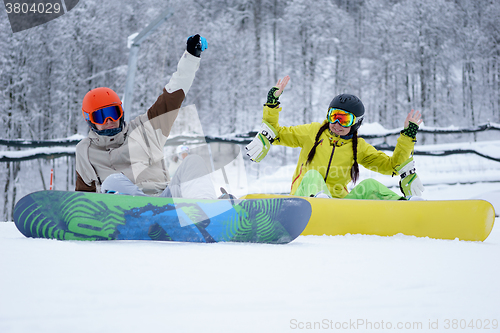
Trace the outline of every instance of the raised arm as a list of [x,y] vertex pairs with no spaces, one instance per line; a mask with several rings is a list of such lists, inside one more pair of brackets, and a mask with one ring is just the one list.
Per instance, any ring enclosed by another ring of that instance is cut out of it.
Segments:
[[[277,134],[276,130],[271,124],[264,120],[262,120],[261,129],[254,139],[245,148],[250,159],[255,162],[260,162],[267,154]],[[267,100],[264,105],[271,108],[277,108],[279,105],[279,98],[291,78],[287,74],[283,79],[279,79],[276,85],[270,89],[267,95]]]
[[160,115],[180,108],[194,80],[196,71],[197,71],[200,65],[200,53],[207,48],[207,40],[199,35],[188,37],[186,49],[177,66],[177,70],[166,85],[163,92],[152,107],[148,111],[148,117],[150,120]]

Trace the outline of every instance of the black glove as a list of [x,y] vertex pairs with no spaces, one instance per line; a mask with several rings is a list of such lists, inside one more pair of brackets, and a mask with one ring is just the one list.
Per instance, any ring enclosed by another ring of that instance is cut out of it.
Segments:
[[207,48],[208,44],[206,39],[198,34],[195,34],[197,35],[191,36],[187,39],[187,46],[186,48],[188,52],[194,56],[199,57],[200,57],[202,51],[203,51]]
[[416,139],[416,135],[419,128],[419,126],[415,123],[413,121],[409,121],[409,124],[407,128],[403,129],[400,133],[405,135],[415,140]]

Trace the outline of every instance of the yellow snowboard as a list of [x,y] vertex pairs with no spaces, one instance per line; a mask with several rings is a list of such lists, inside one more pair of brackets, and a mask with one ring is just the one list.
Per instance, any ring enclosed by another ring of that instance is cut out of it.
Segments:
[[[310,202],[312,207],[312,213],[309,223],[301,235],[332,235],[361,234],[387,236],[400,234],[441,239],[457,239],[471,241],[484,241],[492,230],[495,218],[495,212],[493,207],[489,202],[482,200],[450,200],[428,201],[394,201],[304,198]],[[278,197],[287,197],[283,195],[263,194],[251,194],[244,197],[248,199]]]

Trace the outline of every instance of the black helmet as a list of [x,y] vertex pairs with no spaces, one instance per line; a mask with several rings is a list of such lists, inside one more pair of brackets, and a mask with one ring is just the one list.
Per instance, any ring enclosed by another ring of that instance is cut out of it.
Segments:
[[360,99],[354,95],[348,94],[341,94],[335,97],[334,97],[329,106],[328,111],[332,108],[339,109],[350,112],[355,115],[357,119],[355,124],[351,126],[351,131],[350,129],[349,135],[353,133],[358,130],[361,125],[365,111],[364,106]]

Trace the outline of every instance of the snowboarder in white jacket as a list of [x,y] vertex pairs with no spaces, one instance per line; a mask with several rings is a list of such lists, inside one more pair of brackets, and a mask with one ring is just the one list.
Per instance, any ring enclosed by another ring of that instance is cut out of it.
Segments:
[[83,99],[82,108],[83,115],[90,128],[89,135],[78,144],[76,150],[76,168],[77,178],[75,190],[79,191],[126,194],[131,195],[151,195],[155,196],[212,199],[216,198],[215,190],[210,177],[208,169],[200,156],[192,155],[185,159],[171,180],[165,162],[163,148],[182,103],[192,84],[199,66],[201,53],[207,46],[206,39],[198,35],[188,37],[187,47],[178,64],[177,70],[166,85],[162,93],[146,113],[140,115],[128,123],[124,121],[121,99],[113,90],[103,87],[90,90]]

